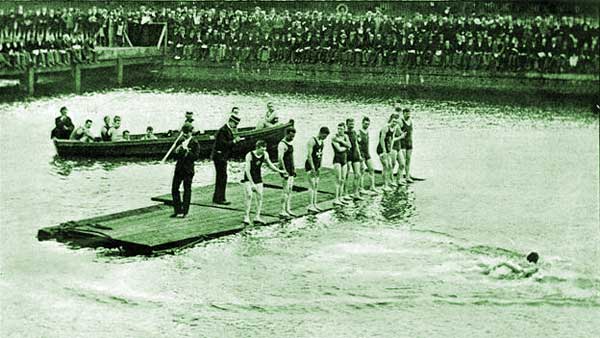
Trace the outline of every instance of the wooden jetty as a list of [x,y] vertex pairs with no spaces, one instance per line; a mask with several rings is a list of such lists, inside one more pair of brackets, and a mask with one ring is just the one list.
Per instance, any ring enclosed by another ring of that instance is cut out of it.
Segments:
[[117,85],[123,85],[124,70],[124,66],[133,65],[141,65],[162,64],[164,60],[164,49],[156,47],[96,47],[97,57],[97,61],[92,63],[74,63],[71,65],[61,65],[49,67],[29,67],[23,70],[14,69],[0,70],[0,78],[16,78],[22,81],[29,95],[33,95],[35,91],[35,85],[37,76],[55,73],[62,73],[69,74],[73,81],[73,88],[76,93],[81,93],[81,84],[82,70],[87,70],[103,68],[113,68]]
[[[76,221],[71,221],[55,226],[43,228],[38,231],[39,241],[53,239],[80,247],[93,247],[122,248],[125,252],[135,254],[146,254],[188,245],[209,239],[236,233],[243,230],[244,202],[243,186],[239,183],[230,182],[227,188],[227,196],[231,204],[227,206],[212,204],[213,185],[193,188],[190,210],[186,218],[172,218],[168,217],[173,211],[171,206],[172,202],[170,194],[151,198],[158,204],[138,209]],[[264,176],[265,185],[262,218],[266,221],[266,225],[277,223],[281,221],[278,216],[281,204],[282,180],[278,174],[270,173]],[[292,211],[300,217],[306,216],[309,202],[308,177],[303,169],[298,169],[292,201]],[[322,168],[318,200],[318,206],[324,211],[333,209],[335,183],[335,174],[332,169]]]

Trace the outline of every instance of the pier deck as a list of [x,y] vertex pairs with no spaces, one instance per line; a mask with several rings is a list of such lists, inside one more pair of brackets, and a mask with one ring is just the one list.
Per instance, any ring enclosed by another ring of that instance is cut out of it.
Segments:
[[[238,183],[228,183],[227,194],[230,205],[225,206],[212,204],[213,185],[193,188],[190,210],[186,218],[172,218],[168,217],[173,211],[171,206],[172,202],[170,194],[153,197],[153,201],[162,203],[138,209],[76,221],[71,221],[55,226],[39,229],[38,240],[48,240],[52,239],[81,247],[121,247],[127,252],[145,254],[166,249],[183,246],[204,240],[232,234],[243,230],[244,200],[243,186]],[[264,176],[265,185],[262,217],[268,226],[281,221],[278,216],[281,205],[282,181],[278,174],[270,173]],[[292,211],[300,217],[307,215],[307,207],[309,203],[308,179],[304,170],[298,170],[292,202]],[[335,182],[335,174],[332,169],[323,168],[321,174],[319,201],[319,207],[324,211],[333,209]]]

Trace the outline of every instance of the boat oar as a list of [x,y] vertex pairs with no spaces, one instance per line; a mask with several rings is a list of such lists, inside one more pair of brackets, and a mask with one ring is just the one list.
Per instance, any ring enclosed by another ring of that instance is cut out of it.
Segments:
[[178,136],[166,154],[163,158],[162,157],[161,163],[164,163],[166,160],[170,155],[174,149],[177,143],[183,134],[183,132],[181,131],[179,131],[179,135]]

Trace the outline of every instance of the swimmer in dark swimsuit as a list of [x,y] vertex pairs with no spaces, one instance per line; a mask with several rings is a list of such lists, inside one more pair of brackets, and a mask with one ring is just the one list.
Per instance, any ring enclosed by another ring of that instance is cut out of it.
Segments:
[[[403,128],[403,121],[400,117],[394,131],[393,141],[394,157],[394,162],[393,166],[398,165],[396,180],[396,185],[401,186],[405,185],[404,178],[405,163],[404,159],[404,155],[401,149],[402,142],[406,136],[406,134]],[[402,112],[402,107],[397,103],[395,107],[396,112],[399,117]],[[392,172],[394,171],[392,168]]]
[[244,185],[245,207],[245,215],[243,223],[249,225],[250,223],[250,214],[253,197],[256,197],[257,203],[256,210],[256,214],[254,219],[254,223],[266,223],[260,218],[263,199],[263,183],[261,171],[262,164],[266,162],[269,168],[283,175],[287,175],[285,171],[278,168],[272,163],[266,150],[267,146],[265,140],[258,140],[256,143],[255,150],[248,152],[245,159],[244,177],[242,181]]
[[502,262],[491,267],[482,266],[483,270],[483,274],[489,275],[498,279],[517,279],[530,277],[539,271],[537,264],[539,257],[538,253],[534,252],[530,252],[525,258],[527,262],[522,263],[506,262]]
[[[370,153],[369,136],[368,129],[370,125],[370,120],[366,115],[362,120],[362,128],[358,133],[358,137],[359,149],[361,154],[362,162],[362,174],[360,178],[360,183],[361,191],[369,195],[374,195],[378,193],[375,187],[375,183],[374,168],[372,159]],[[364,189],[364,180],[365,176],[368,176],[370,181],[369,187],[368,191]]]
[[377,147],[377,153],[379,154],[383,169],[382,173],[384,180],[384,190],[390,190],[390,186],[392,182],[393,169],[392,146],[394,131],[396,127],[399,116],[396,114],[392,114],[389,119],[387,124],[380,130],[379,135],[379,143]]
[[294,162],[293,153],[294,149],[292,144],[296,131],[293,127],[289,127],[285,131],[284,139],[281,140],[278,146],[278,158],[279,168],[285,171],[287,175],[282,175],[283,179],[282,208],[279,216],[285,218],[290,218],[295,216],[291,210],[291,199],[294,182],[294,177],[296,176]]
[[[412,183],[413,180],[410,174],[410,169],[412,153],[413,146],[412,142],[413,128],[413,122],[411,117],[411,113],[409,108],[403,109],[402,130],[405,136],[401,139],[401,151],[404,158],[405,178],[408,183]],[[399,177],[401,176],[401,172],[399,169]]]
[[353,172],[353,179],[352,198],[359,200],[364,200],[360,195],[360,179],[362,175],[362,158],[359,147],[358,140],[358,135],[354,127],[354,119],[348,118],[346,121],[346,132],[347,138],[350,143],[350,146],[347,150],[347,164],[348,168],[346,173],[344,186],[346,190],[345,192],[348,193],[349,182],[349,175],[351,169]]
[[317,200],[317,194],[319,179],[319,173],[321,165],[324,141],[330,133],[329,127],[321,127],[318,136],[312,138],[308,141],[307,148],[307,158],[305,164],[305,169],[309,176],[310,189],[310,197],[308,209],[309,212],[318,212],[322,210],[317,207],[318,198]]
[[347,202],[343,200],[344,184],[347,168],[347,151],[350,146],[350,144],[345,133],[346,128],[345,123],[342,122],[338,124],[338,129],[332,140],[332,145],[334,152],[334,156],[333,163],[336,174],[336,190],[334,202],[335,205],[347,205]]

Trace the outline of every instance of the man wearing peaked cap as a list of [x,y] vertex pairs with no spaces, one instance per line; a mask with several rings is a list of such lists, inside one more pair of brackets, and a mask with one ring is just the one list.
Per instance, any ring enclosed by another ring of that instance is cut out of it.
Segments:
[[231,204],[226,199],[227,169],[227,162],[233,149],[240,140],[238,136],[234,136],[234,134],[240,121],[240,117],[236,114],[232,114],[229,118],[228,122],[218,130],[215,136],[215,141],[212,152],[211,157],[214,163],[216,174],[215,190],[213,196],[213,203],[217,204],[226,205]]
[[[191,188],[193,177],[195,173],[195,160],[198,159],[200,152],[200,147],[197,141],[192,137],[193,127],[191,123],[185,122],[181,130],[183,136],[177,143],[174,153],[174,158],[177,160],[172,184],[172,195],[174,212],[170,217],[177,217],[177,215],[186,216],[188,212],[191,199]],[[184,187],[183,200],[182,202],[179,189],[182,182]]]

